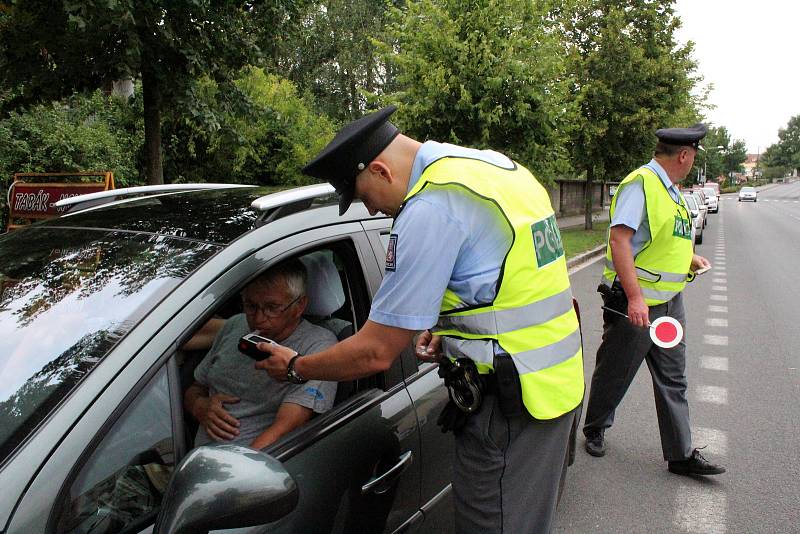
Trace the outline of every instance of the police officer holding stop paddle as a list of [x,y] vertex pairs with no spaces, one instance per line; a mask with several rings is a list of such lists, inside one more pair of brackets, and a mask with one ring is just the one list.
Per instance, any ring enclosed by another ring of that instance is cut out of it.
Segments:
[[604,432],[613,424],[615,412],[644,359],[652,374],[663,456],[670,472],[683,475],[714,475],[724,473],[725,469],[706,460],[696,448],[692,449],[685,370],[685,340],[669,348],[651,338],[648,326],[662,317],[673,317],[682,331],[686,327],[682,291],[695,274],[711,267],[707,259],[693,253],[690,212],[677,186],[691,170],[701,140],[707,133],[706,125],[698,124],[692,127],[661,129],[655,133],[658,139],[653,160],[629,174],[619,185],[610,208],[611,221],[606,252],[606,262],[599,290],[604,302],[604,335],[597,354],[583,431],[586,437],[585,448],[590,455],[601,458],[605,453]]

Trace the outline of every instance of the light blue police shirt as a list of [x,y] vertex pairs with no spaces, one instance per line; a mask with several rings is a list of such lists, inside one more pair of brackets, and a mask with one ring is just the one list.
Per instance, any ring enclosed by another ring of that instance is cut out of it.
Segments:
[[[641,181],[636,181],[627,185],[618,191],[614,214],[611,220],[611,226],[624,225],[636,231],[631,240],[632,251],[634,258],[649,240],[651,236],[647,217],[644,191]],[[671,196],[676,202],[680,202],[680,192],[675,184],[674,185],[663,168],[654,158],[644,166],[650,169],[661,179]]]
[[[393,224],[389,247],[394,247],[394,254],[389,254],[384,279],[373,301],[369,319],[380,324],[412,330],[424,330],[436,325],[445,289],[449,288],[467,305],[489,303],[494,299],[500,266],[511,245],[513,234],[511,227],[498,220],[495,207],[457,188],[429,188],[408,201]],[[483,151],[429,141],[421,146],[414,160],[409,181],[409,192],[417,182],[426,167],[441,158],[451,156],[478,159],[506,168],[513,168],[513,162],[505,156],[493,151]]]

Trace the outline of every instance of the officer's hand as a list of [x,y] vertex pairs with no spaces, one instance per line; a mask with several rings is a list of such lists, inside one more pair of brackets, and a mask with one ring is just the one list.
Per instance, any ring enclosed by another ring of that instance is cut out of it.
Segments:
[[691,267],[691,271],[697,271],[700,269],[707,267],[711,267],[710,261],[704,257],[699,255],[694,254],[692,260]]
[[219,393],[211,396],[198,399],[200,404],[197,414],[199,422],[210,437],[216,441],[222,441],[231,440],[238,436],[239,432],[238,428],[240,424],[238,420],[227,412],[223,405],[239,403],[240,399],[234,396]]
[[649,316],[649,308],[642,297],[638,297],[632,300],[629,300],[628,305],[628,316],[630,321],[634,326],[643,327],[647,327],[650,325]]
[[255,363],[255,368],[264,370],[274,379],[280,381],[287,381],[287,370],[289,361],[298,353],[290,348],[279,345],[261,342],[257,344],[258,350],[270,354],[262,360]]
[[431,334],[431,332],[427,330],[419,335],[416,343],[415,352],[419,360],[427,362],[438,362],[442,355],[441,348],[441,336]]

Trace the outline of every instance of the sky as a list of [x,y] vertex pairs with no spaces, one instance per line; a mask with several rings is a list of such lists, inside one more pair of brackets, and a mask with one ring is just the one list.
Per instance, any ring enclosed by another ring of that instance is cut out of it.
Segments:
[[733,139],[744,139],[749,153],[763,152],[769,145],[778,142],[778,130],[785,127],[792,116],[800,114],[800,2],[794,0],[676,0],[675,9],[684,26],[676,34],[678,42],[684,43],[691,39],[695,44],[694,58],[698,63],[698,73],[704,77],[703,84],[714,84],[708,101],[717,108],[706,112],[707,119],[716,126],[726,126]]

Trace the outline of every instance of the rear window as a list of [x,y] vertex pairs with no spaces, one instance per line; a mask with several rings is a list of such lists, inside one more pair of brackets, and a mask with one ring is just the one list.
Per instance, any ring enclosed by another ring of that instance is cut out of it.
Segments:
[[161,236],[111,231],[73,230],[33,227],[0,236],[0,372],[3,378],[0,382],[0,464],[75,386],[152,307],[193,270],[219,248],[213,245]]

